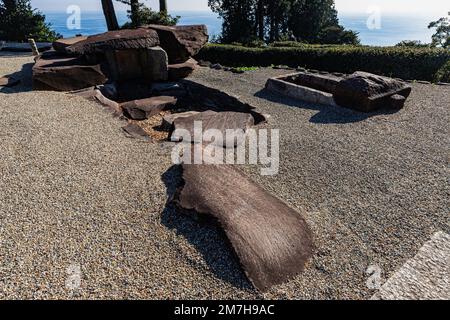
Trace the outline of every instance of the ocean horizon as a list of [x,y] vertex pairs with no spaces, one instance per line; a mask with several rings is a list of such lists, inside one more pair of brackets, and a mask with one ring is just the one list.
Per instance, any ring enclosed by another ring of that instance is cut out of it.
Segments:
[[[350,14],[349,13],[339,14],[340,23],[345,27],[358,32],[362,45],[383,46],[392,46],[404,40],[417,40],[430,44],[433,31],[428,29],[428,24],[432,21],[438,18],[434,16],[403,16],[394,14],[382,16],[380,28],[372,30],[367,27],[368,14],[364,13],[359,14],[355,13]],[[67,27],[67,20],[70,15],[64,12],[42,11],[46,16],[46,21],[52,24],[52,28],[66,38],[74,36],[78,34],[89,35],[101,33],[107,31],[106,23],[102,12],[94,11],[83,11],[81,14],[81,22],[80,29],[74,29],[72,30]],[[218,36],[221,32],[222,21],[218,15],[210,11],[175,11],[170,13],[174,16],[180,16],[179,25],[200,24],[206,24],[210,36]],[[123,11],[117,11],[118,20],[121,25],[128,21],[127,13]]]

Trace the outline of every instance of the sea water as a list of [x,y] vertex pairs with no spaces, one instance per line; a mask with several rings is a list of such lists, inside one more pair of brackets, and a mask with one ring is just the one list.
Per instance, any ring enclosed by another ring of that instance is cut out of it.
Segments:
[[[419,40],[426,43],[431,42],[431,37],[433,30],[428,30],[428,24],[438,17],[426,16],[418,16],[384,15],[381,17],[380,24],[375,28],[368,23],[368,14],[340,14],[339,18],[342,25],[359,33],[362,44],[367,45],[387,46],[394,45],[403,40]],[[89,35],[105,32],[107,28],[105,20],[102,12],[87,12],[83,11],[81,14],[81,20],[80,29],[69,29],[67,25],[67,20],[69,15],[64,12],[43,12],[46,16],[47,22],[51,23],[53,28],[65,37],[71,37],[78,34]],[[204,24],[208,27],[209,35],[220,35],[221,29],[222,21],[218,15],[208,11],[200,12],[185,11],[181,12],[171,12],[172,15],[181,17],[179,25],[198,24]],[[117,12],[119,23],[123,24],[128,20],[126,12]]]

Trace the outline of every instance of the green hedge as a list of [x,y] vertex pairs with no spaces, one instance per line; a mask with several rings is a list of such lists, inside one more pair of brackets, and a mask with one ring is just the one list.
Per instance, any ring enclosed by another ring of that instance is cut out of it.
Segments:
[[450,61],[449,61],[437,72],[434,81],[437,82],[443,82],[450,83]]
[[216,63],[220,63],[227,66],[256,66],[287,65],[293,67],[303,67],[334,72],[351,73],[360,70],[382,75],[407,79],[425,80],[432,81],[436,79],[437,74],[450,59],[450,51],[442,49],[416,48],[390,47],[378,47],[334,45],[335,46],[307,45],[299,47],[280,47],[252,48],[229,45],[207,44],[195,58]]

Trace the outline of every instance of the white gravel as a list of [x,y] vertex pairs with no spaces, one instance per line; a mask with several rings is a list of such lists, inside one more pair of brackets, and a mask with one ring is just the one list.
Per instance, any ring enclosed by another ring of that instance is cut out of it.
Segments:
[[[450,88],[416,84],[405,109],[395,114],[360,119],[351,111],[312,107],[288,100],[288,105],[253,96],[262,88],[267,77],[283,71],[266,69],[240,76],[202,68],[191,79],[238,95],[272,116],[269,127],[281,128],[281,171],[277,177],[261,177],[258,168],[246,167],[245,171],[263,186],[295,208],[306,208],[309,213],[307,219],[314,231],[318,250],[303,275],[262,295],[249,286],[222,235],[216,228],[202,225],[178,214],[171,207],[164,209],[167,198],[165,184],[177,178],[176,170],[166,171],[171,167],[170,154],[164,147],[126,138],[120,128],[122,123],[105,112],[96,103],[58,93],[29,92],[29,78],[20,87],[0,90],[0,298],[28,298],[153,299],[286,298],[290,299],[369,298],[375,293],[367,288],[365,271],[369,264],[379,264],[386,279],[408,259],[438,230],[449,232],[449,122]],[[0,75],[19,71],[31,58],[0,57]],[[79,289],[76,278],[78,267],[82,273]]]

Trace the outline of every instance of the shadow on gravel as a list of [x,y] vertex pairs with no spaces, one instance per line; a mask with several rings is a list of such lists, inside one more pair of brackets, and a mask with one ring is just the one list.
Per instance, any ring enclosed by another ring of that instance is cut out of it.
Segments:
[[253,287],[247,279],[233,250],[223,230],[209,221],[204,221],[200,218],[194,219],[182,213],[183,212],[170,202],[178,186],[182,183],[181,178],[181,166],[174,166],[162,175],[162,180],[165,184],[167,189],[167,194],[169,199],[162,214],[161,221],[163,225],[172,230],[175,230],[177,234],[182,236],[201,254],[206,265],[192,257],[175,243],[171,244],[179,257],[190,264],[194,268],[203,273],[213,272],[215,276],[242,290],[254,291]]
[[9,94],[14,93],[27,92],[32,91],[32,69],[34,65],[34,63],[27,63],[29,64],[24,64],[21,70],[17,72],[7,75],[13,78],[21,80],[20,81],[20,83],[14,86],[10,87],[0,87],[0,93]]
[[370,113],[364,113],[341,107],[335,107],[317,104],[313,104],[306,102],[297,100],[279,95],[264,88],[255,94],[255,97],[261,98],[275,103],[287,105],[293,107],[301,108],[311,110],[318,110],[317,114],[310,118],[310,122],[320,124],[344,124],[360,122],[374,116],[381,115],[394,114],[400,110],[396,110],[388,109]]

